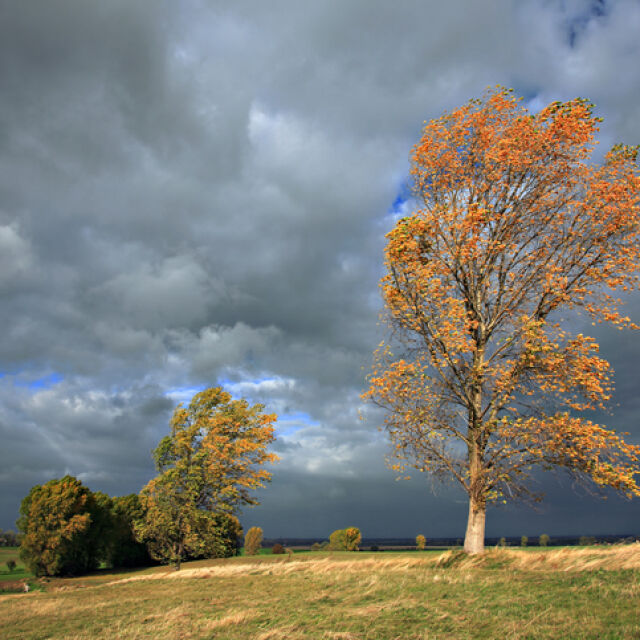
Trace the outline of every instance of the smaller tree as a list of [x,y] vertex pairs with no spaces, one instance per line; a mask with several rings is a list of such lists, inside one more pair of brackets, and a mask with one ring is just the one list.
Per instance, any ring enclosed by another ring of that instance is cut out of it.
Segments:
[[272,554],[278,554],[278,555],[286,553],[285,549],[282,544],[278,543],[275,543],[272,548]]
[[426,539],[424,535],[420,534],[416,536],[416,544],[417,550],[424,550],[425,548],[426,543]]
[[550,541],[550,537],[546,534],[541,534],[539,537],[539,546],[544,547],[548,546],[548,545]]
[[521,537],[521,547],[526,547],[528,543],[528,537],[524,535],[522,536]]
[[251,527],[247,532],[244,545],[245,555],[257,555],[259,552],[263,538],[263,530],[259,527]]
[[499,540],[498,545],[500,547],[506,547],[506,539],[505,537],[501,537]]
[[15,570],[16,566],[16,562],[14,558],[13,560],[12,558],[6,561],[6,565],[8,569],[11,573]]

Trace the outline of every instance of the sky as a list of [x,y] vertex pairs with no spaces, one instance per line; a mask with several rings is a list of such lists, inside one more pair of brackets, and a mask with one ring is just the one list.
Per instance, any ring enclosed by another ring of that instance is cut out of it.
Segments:
[[[423,475],[400,481],[384,464],[389,444],[379,428],[384,415],[360,400],[373,351],[387,331],[380,323],[384,236],[407,207],[409,153],[425,122],[499,84],[513,88],[533,112],[552,101],[588,96],[603,119],[597,158],[614,143],[640,144],[640,2],[636,0],[473,0],[383,2],[376,0],[271,1],[143,0],[0,0],[0,376],[0,528],[14,528],[20,502],[32,486],[71,473],[91,488],[117,496],[138,491],[155,474],[150,452],[166,433],[173,408],[203,388],[217,385],[279,414],[272,483],[257,494],[262,505],[242,511],[243,526],[262,526],[265,536],[325,538],[336,528],[359,526],[365,537],[464,536],[467,512],[466,496],[453,486],[435,486]],[[640,533],[640,504],[611,496],[605,502],[575,489],[565,477],[553,474],[538,478],[547,500],[535,510],[520,505],[488,510],[487,536]],[[591,330],[616,372],[616,393],[607,416],[593,416],[640,443],[638,381],[639,335],[598,328]],[[624,310],[637,321],[640,315],[638,296]]]

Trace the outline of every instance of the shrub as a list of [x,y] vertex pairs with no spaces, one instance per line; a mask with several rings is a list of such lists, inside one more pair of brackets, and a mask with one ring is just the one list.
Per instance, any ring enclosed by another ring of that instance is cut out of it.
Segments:
[[506,538],[504,537],[502,537],[499,539],[498,546],[502,547],[506,547]]
[[323,547],[321,543],[316,542],[311,545],[311,551],[319,551],[323,549]]
[[539,537],[539,546],[545,547],[548,546],[548,545],[550,541],[550,537],[546,534],[541,534]]
[[374,545],[376,544],[372,545],[371,544],[370,551],[374,552],[378,552],[380,550],[378,545]]
[[426,539],[424,535],[420,534],[416,536],[416,548],[419,550],[424,550],[425,548],[426,543]]
[[15,559],[10,559],[6,561],[6,565],[9,571],[12,572],[13,572],[16,567],[16,563]]
[[526,547],[528,542],[528,537],[523,535],[522,537],[521,535],[521,547]]
[[245,537],[244,547],[245,549],[245,555],[257,555],[260,550],[263,537],[263,530],[259,527],[251,527],[248,531]]
[[275,543],[272,548],[272,554],[284,554],[286,553],[285,549],[282,544],[278,543]]

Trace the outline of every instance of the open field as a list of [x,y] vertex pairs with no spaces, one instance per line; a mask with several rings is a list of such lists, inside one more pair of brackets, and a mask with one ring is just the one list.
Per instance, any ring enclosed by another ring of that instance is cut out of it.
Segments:
[[318,638],[350,639],[521,638],[640,638],[640,544],[613,547],[568,548],[539,551],[512,549],[489,550],[483,558],[468,558],[458,551],[413,553],[300,553],[291,558],[280,556],[244,557],[186,563],[180,573],[161,567],[123,573],[102,572],[86,577],[46,582],[46,592],[0,596],[0,627],[4,639],[182,638],[275,639]]

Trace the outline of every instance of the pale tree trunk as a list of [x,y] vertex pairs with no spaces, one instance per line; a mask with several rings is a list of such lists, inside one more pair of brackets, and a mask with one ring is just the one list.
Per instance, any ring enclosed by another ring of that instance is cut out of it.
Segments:
[[469,509],[468,520],[464,544],[464,551],[468,554],[480,554],[484,553],[485,521],[486,507],[484,503],[480,503],[470,496],[469,503]]
[[484,550],[486,504],[485,486],[486,482],[484,474],[482,436],[476,420],[474,420],[472,433],[474,434],[469,444],[469,485],[468,489],[469,499],[469,508],[467,528],[465,536],[464,551],[469,554],[482,554]]
[[[469,432],[468,448],[469,478],[468,492],[469,496],[469,513],[464,545],[464,551],[468,554],[483,554],[484,548],[486,501],[483,453],[484,453],[484,443],[482,419],[482,376],[484,357],[484,323],[478,324],[476,339],[477,349],[474,354],[474,380],[471,391],[471,402],[469,408],[469,420],[468,424]],[[477,300],[476,309],[480,306]]]

